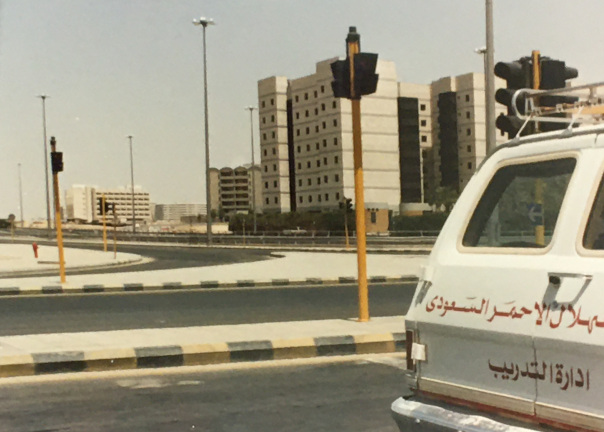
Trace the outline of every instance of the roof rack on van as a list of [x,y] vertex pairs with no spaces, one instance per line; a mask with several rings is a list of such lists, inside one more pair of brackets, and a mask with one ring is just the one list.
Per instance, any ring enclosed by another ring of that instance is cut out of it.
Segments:
[[[516,116],[524,122],[517,135],[517,138],[529,122],[567,123],[568,127],[565,132],[570,134],[577,124],[596,124],[604,122],[604,96],[598,94],[598,89],[604,86],[604,82],[596,83],[550,90],[519,89],[514,93],[511,105]],[[518,108],[518,104],[524,105],[523,114]],[[540,101],[548,102],[548,106],[540,106]],[[551,106],[553,101],[555,105]]]

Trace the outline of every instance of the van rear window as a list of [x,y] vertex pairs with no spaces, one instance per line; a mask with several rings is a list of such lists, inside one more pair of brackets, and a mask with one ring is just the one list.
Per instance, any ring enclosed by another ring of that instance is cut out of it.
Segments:
[[583,245],[586,249],[599,250],[604,250],[604,176],[600,183],[594,203],[592,207],[583,239]]
[[548,245],[551,240],[563,200],[577,160],[573,158],[558,159],[504,166],[496,172],[476,207],[463,238],[462,245],[470,247],[533,248],[542,248]]

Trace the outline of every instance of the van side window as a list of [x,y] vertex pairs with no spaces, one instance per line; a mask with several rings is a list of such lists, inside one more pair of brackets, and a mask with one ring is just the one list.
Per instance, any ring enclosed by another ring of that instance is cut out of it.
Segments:
[[463,238],[462,245],[470,247],[543,248],[550,243],[567,187],[576,164],[575,158],[560,159],[505,166],[498,170],[489,183],[474,212]]
[[604,176],[598,189],[594,203],[590,213],[583,239],[583,246],[587,249],[604,250]]

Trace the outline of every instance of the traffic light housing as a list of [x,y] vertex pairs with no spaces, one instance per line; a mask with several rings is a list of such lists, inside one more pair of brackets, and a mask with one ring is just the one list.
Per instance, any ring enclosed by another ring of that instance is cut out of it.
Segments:
[[51,154],[51,165],[52,173],[55,174],[63,171],[64,167],[63,162],[63,154],[62,152],[52,151]]
[[345,201],[346,212],[348,213],[352,213],[353,210],[352,205],[352,199],[350,198],[346,198]]
[[[578,69],[567,67],[564,61],[551,59],[547,57],[543,57],[540,62],[541,70],[541,74],[540,89],[545,90],[557,89],[566,87],[566,80],[572,79],[578,77]],[[539,98],[539,106],[544,107],[554,107],[558,105],[569,104],[573,104],[578,101],[578,97],[560,96],[555,96],[544,96]],[[541,122],[541,131],[547,131],[564,129],[568,126],[563,123]],[[559,114],[551,114],[552,117],[563,117],[566,115],[561,113]]]
[[332,87],[335,98],[359,99],[361,96],[375,93],[379,79],[379,75],[375,73],[377,65],[378,54],[370,53],[358,53],[353,56],[354,78],[354,98],[351,93],[350,76],[350,58],[348,57],[344,60],[338,60],[330,64],[333,76]]
[[[532,84],[533,70],[531,61],[529,57],[524,57],[516,61],[510,62],[499,62],[495,65],[494,72],[496,76],[506,80],[506,88],[498,89],[495,95],[495,100],[507,107],[507,114],[500,114],[496,120],[496,127],[507,134],[510,139],[515,137],[522,126],[524,122],[515,115],[512,105],[512,97],[516,90],[524,88],[531,88]],[[523,114],[525,106],[523,99],[518,98],[516,105],[520,113]]]
[[104,198],[100,197],[98,198],[97,199],[97,207],[99,215],[103,215],[103,214],[107,215],[111,209],[115,210],[115,203],[111,203],[107,202]]

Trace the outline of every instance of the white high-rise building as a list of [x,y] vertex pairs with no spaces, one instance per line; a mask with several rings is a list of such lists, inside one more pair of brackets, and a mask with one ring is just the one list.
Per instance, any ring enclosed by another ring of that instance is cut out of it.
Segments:
[[[98,201],[104,194],[106,203],[115,203],[116,214],[120,223],[132,223],[132,190],[130,186],[114,188],[100,188],[96,186],[75,185],[65,192],[66,200],[66,208],[67,212],[66,216],[68,221],[89,222],[101,221],[102,216],[99,210]],[[136,222],[148,222],[152,220],[149,193],[145,191],[139,186],[134,186],[134,215]],[[107,217],[113,217],[112,214]]]

